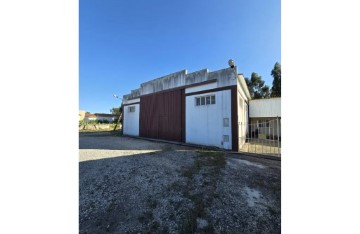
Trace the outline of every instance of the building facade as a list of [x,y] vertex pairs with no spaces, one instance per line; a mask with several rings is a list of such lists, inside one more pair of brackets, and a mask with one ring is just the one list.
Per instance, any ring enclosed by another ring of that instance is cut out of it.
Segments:
[[85,111],[83,110],[79,110],[79,121],[81,121],[85,119]]
[[87,121],[95,120],[102,121],[107,121],[111,123],[116,121],[118,118],[118,116],[113,114],[96,113],[94,114],[89,113],[85,113],[85,115],[84,120]]
[[250,100],[249,113],[251,128],[254,130],[258,130],[258,132],[265,131],[275,132],[272,135],[281,137],[281,97],[275,97],[277,98],[259,99]]
[[248,120],[248,108],[250,97],[243,75],[237,73],[237,67],[210,72],[206,69],[190,73],[184,70],[143,83],[138,89],[131,91],[131,93],[123,96],[123,133],[126,135],[167,140],[199,145],[212,146],[237,151],[244,142],[241,140],[246,133],[246,129],[239,128],[240,124],[247,124]]

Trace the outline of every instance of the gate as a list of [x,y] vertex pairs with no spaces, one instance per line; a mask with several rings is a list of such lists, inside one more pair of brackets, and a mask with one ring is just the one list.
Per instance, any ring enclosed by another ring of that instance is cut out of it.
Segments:
[[239,129],[241,130],[239,140],[239,151],[242,152],[254,153],[258,154],[271,155],[281,157],[281,119],[278,118],[273,120],[267,121],[259,121],[255,123],[249,124],[239,124]]

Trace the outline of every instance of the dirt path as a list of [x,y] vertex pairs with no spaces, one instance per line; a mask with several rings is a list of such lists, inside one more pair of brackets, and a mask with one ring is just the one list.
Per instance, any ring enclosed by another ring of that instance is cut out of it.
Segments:
[[281,174],[279,161],[232,155],[223,152],[198,150],[193,148],[169,144],[116,136],[111,133],[81,133],[79,139],[80,155],[79,174],[80,196],[80,233],[237,233],[280,233],[280,217],[281,199],[280,190]]

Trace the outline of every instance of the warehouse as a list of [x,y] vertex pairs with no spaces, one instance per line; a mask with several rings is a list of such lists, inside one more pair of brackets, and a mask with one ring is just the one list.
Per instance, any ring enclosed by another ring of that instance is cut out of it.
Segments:
[[225,149],[237,151],[244,143],[246,132],[246,128],[238,128],[242,124],[247,124],[248,120],[248,107],[250,96],[243,74],[238,74],[236,66],[210,72],[206,69],[190,73],[184,70],[161,77],[141,84],[140,88],[131,91],[131,93],[123,96],[123,131],[124,135],[136,136],[188,143],[193,144],[218,147]]

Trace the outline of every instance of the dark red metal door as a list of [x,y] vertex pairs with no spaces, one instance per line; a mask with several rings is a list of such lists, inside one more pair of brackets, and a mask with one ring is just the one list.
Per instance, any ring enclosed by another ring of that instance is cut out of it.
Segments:
[[140,104],[140,136],[142,137],[155,138],[174,141],[184,141],[184,128],[183,124],[184,112],[183,103],[185,100],[184,91],[180,89],[158,93],[151,94],[141,97]]

